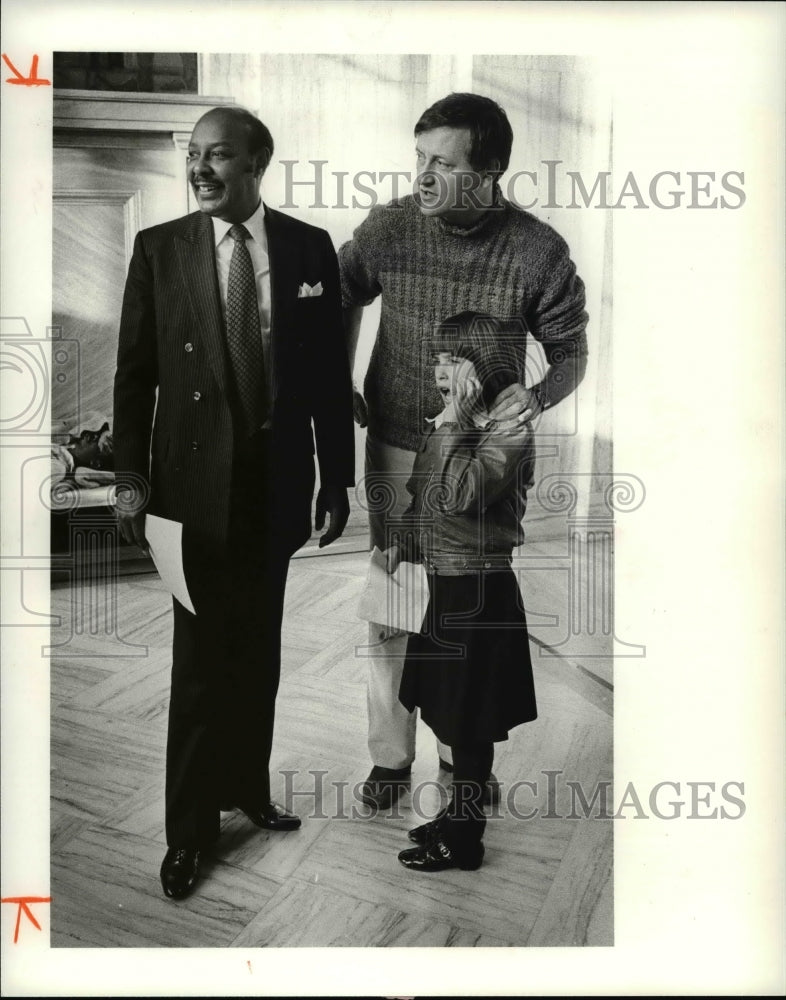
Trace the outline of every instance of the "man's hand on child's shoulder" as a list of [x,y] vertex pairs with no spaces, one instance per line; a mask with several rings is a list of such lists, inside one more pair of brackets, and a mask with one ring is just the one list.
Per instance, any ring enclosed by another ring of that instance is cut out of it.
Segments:
[[513,383],[505,388],[496,398],[489,412],[490,418],[495,421],[500,431],[512,433],[522,429],[523,425],[529,423],[541,413],[543,408],[538,394],[519,383]]

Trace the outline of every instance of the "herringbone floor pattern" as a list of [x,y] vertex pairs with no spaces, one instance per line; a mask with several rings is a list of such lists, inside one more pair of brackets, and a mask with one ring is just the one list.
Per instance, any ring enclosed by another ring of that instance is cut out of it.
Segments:
[[355,616],[368,556],[350,538],[336,555],[307,548],[291,565],[283,631],[283,663],[272,764],[274,796],[304,817],[301,830],[286,835],[260,832],[240,814],[224,814],[218,846],[194,895],[177,904],[163,898],[157,874],[165,849],[163,822],[164,757],[172,622],[171,602],[155,573],[122,576],[115,587],[92,594],[95,615],[117,615],[117,636],[82,618],[85,595],[69,585],[54,585],[51,611],[63,619],[51,640],[62,647],[52,662],[51,947],[523,946],[612,945],[612,822],[589,818],[568,782],[578,783],[587,800],[613,773],[609,637],[570,635],[565,541],[529,539],[530,570],[522,579],[532,636],[540,718],[497,746],[494,770],[502,785],[502,802],[487,824],[485,865],[478,871],[416,876],[399,866],[395,854],[407,845],[405,831],[436,811],[449,776],[439,770],[433,735],[421,723],[411,790],[388,815],[361,816],[352,788],[368,774],[363,643],[367,626]]

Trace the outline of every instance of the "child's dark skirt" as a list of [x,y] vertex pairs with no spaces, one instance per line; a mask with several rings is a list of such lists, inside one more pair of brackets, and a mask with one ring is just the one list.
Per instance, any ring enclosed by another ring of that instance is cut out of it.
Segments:
[[453,746],[507,740],[510,728],[537,718],[536,703],[526,621],[517,581],[512,569],[456,576],[429,574],[430,599],[421,633],[409,637],[399,699],[408,710],[420,707],[421,717],[443,743]]

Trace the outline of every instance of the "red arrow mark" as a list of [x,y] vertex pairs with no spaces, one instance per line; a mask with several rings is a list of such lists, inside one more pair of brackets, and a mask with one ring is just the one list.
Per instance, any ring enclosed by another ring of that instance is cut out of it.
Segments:
[[1,57],[15,76],[6,79],[7,83],[18,85],[30,86],[51,85],[50,80],[38,78],[37,74],[38,68],[38,55],[33,55],[31,65],[29,77],[23,77],[4,52]]
[[37,921],[27,904],[32,903],[47,903],[51,902],[51,897],[45,897],[26,896],[22,897],[3,897],[0,902],[5,903],[16,903],[18,906],[17,917],[14,936],[14,943],[17,944],[22,914],[23,910],[25,914],[37,929],[41,931],[41,926]]

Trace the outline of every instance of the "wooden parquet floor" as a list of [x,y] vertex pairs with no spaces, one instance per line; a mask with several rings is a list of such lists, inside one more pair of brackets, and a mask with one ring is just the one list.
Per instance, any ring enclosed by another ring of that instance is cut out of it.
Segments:
[[[303,828],[287,835],[258,831],[239,813],[222,813],[222,835],[194,894],[178,904],[163,898],[157,873],[166,848],[163,825],[164,762],[172,620],[171,601],[154,573],[120,577],[114,593],[97,587],[92,604],[96,618],[75,629],[76,593],[69,585],[53,585],[52,613],[61,616],[61,628],[53,630],[51,753],[51,947],[200,947],[383,946],[490,947],[611,945],[613,941],[612,821],[585,816],[567,782],[579,783],[587,801],[613,773],[609,642],[587,635],[587,659],[558,654],[576,646],[561,640],[568,614],[564,572],[532,572],[523,585],[530,621],[540,717],[497,746],[494,770],[502,785],[502,806],[491,811],[486,834],[486,861],[479,871],[416,876],[400,866],[395,855],[408,844],[405,831],[437,811],[450,777],[439,771],[434,736],[420,723],[411,790],[391,812],[368,818],[351,791],[368,773],[364,647],[367,626],[356,618],[357,601],[365,579],[367,555],[348,540],[336,554],[308,549],[291,563],[283,632],[283,664],[271,771],[274,797],[303,816]],[[529,553],[552,559],[559,542],[532,539]],[[101,628],[101,616],[119,622],[117,636]]]

